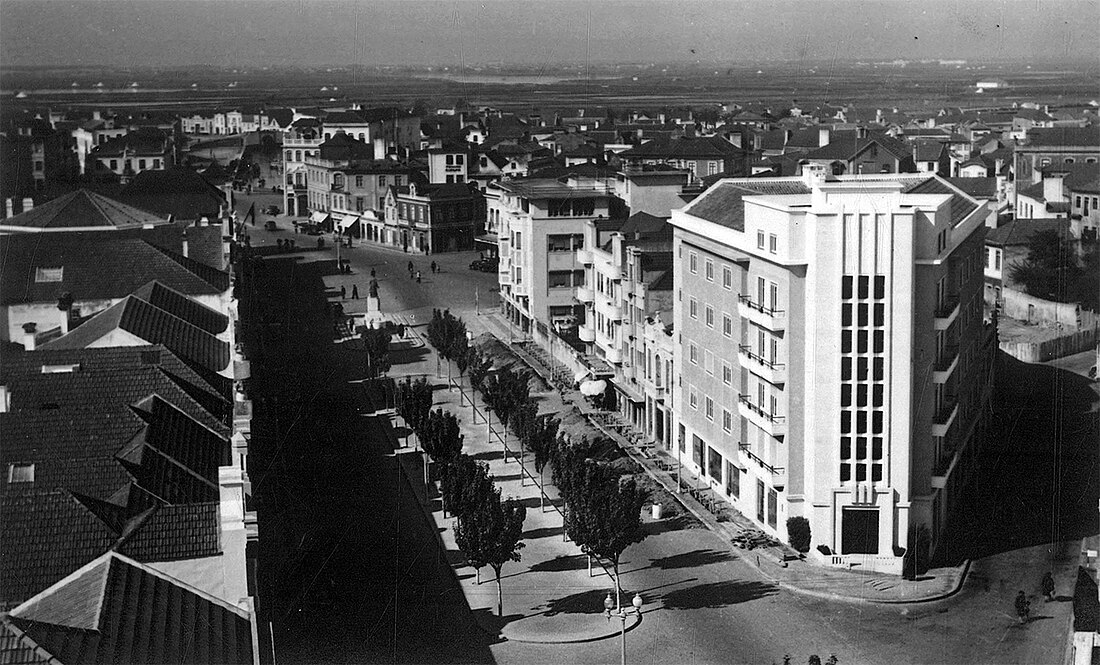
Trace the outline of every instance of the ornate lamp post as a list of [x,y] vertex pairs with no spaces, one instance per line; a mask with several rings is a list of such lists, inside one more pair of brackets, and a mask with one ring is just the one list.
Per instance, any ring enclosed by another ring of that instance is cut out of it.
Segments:
[[610,591],[604,600],[605,614],[609,622],[613,616],[620,618],[621,622],[621,665],[626,665],[626,647],[625,626],[628,616],[634,615],[640,617],[642,614],[641,609],[643,605],[643,600],[640,594],[636,594],[632,600],[632,607],[626,608],[620,606],[618,591],[613,599]]

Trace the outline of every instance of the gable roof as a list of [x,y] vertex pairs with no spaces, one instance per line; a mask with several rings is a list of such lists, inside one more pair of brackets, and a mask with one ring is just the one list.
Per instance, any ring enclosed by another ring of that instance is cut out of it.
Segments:
[[191,587],[163,573],[116,553],[107,553],[90,562],[10,612],[0,620],[1,661],[11,662],[10,657],[35,655],[36,659],[25,662],[102,663],[237,663],[245,665],[253,662],[252,632],[248,612]]
[[1074,127],[1034,128],[1027,130],[1026,141],[1023,147],[1035,149],[1045,147],[1088,147],[1100,153],[1100,125],[1084,127]]
[[120,229],[168,223],[167,218],[85,189],[78,189],[13,217],[0,221],[0,227],[6,228],[15,227],[44,230],[66,230],[76,228]]
[[1058,232],[1062,237],[1067,237],[1070,229],[1070,220],[1063,218],[1024,219],[1011,220],[988,232],[985,239],[986,244],[1004,247],[1026,245],[1030,243],[1032,237],[1039,232],[1048,231]]
[[[66,349],[81,348],[89,346],[116,330],[122,330],[150,344],[162,344],[178,356],[214,372],[220,372],[228,366],[230,359],[229,344],[190,321],[151,304],[131,294],[118,303],[99,313],[67,334],[52,340],[42,347],[49,349]],[[190,308],[177,306],[176,311],[182,314],[191,314]]]
[[[77,234],[24,234],[0,236],[0,305],[55,301],[63,292],[69,292],[76,301],[121,298],[153,280],[157,280],[177,291],[189,296],[222,294],[230,287],[228,273],[163,248],[141,238],[117,238],[112,234]],[[61,281],[36,281],[37,268],[63,268]]]

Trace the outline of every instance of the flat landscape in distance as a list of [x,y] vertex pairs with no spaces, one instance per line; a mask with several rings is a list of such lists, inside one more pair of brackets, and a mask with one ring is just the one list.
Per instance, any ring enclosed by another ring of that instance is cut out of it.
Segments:
[[[1080,106],[1096,100],[1096,65],[1068,63],[981,63],[949,64],[910,62],[903,66],[888,63],[774,62],[750,64],[575,64],[528,67],[439,65],[434,67],[356,66],[298,69],[210,67],[162,69],[76,67],[66,68],[0,68],[0,103],[9,108],[40,105],[187,108],[257,104],[296,107],[361,102],[372,105],[407,104],[420,99],[430,108],[451,106],[457,99],[514,111],[535,108],[583,108],[595,116],[603,108],[699,106],[735,102],[795,104],[807,109],[824,102],[880,108],[894,107],[911,112],[934,111],[943,106],[1008,106],[1015,102],[1039,102],[1059,106]],[[976,94],[975,83],[986,79],[1002,79],[1008,87]]]

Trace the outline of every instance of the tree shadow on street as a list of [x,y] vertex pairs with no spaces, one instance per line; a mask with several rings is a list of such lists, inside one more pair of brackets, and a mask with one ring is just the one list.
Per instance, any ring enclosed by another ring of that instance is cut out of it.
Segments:
[[527,530],[522,533],[522,538],[525,540],[534,540],[547,537],[554,536],[560,537],[563,529],[560,527],[546,527]]
[[1095,442],[1100,434],[1092,407],[1097,397],[1088,378],[1054,367],[1024,363],[998,351],[987,438],[975,454],[969,485],[962,489],[946,531],[939,544],[932,565],[953,565],[967,558],[980,558],[1025,547],[1077,539],[1097,532],[1100,528],[1096,508],[1100,493],[1100,479],[1097,474],[1098,452]]
[[604,610],[604,599],[608,593],[609,589],[597,588],[550,600],[543,606],[535,609],[542,610],[542,614],[546,616],[555,616],[561,614],[602,614]]
[[707,608],[719,608],[755,600],[776,594],[779,589],[774,585],[756,581],[727,580],[702,584],[691,587],[674,590],[664,594],[659,599],[665,608],[675,610],[687,610]]
[[697,549],[692,551],[651,560],[652,567],[663,569],[670,569],[702,566],[732,560],[729,552],[705,549]]
[[587,569],[587,559],[585,555],[579,554],[568,556],[561,556],[534,564],[527,569],[533,572],[560,572]]

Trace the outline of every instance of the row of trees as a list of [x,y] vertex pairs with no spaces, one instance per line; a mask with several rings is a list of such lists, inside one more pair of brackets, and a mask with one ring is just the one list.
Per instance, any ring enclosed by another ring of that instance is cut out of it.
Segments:
[[449,509],[456,518],[455,531],[456,542],[480,577],[480,569],[488,564],[495,572],[498,595],[498,614],[502,614],[503,602],[500,578],[503,565],[510,561],[520,561],[522,528],[527,508],[512,499],[503,500],[499,489],[495,487],[487,466],[462,453],[464,439],[456,415],[439,408],[432,410],[433,395],[432,386],[425,378],[404,381],[397,386],[397,410],[410,430],[416,434],[426,458],[424,464],[425,487],[430,481],[430,463],[434,462],[440,469],[444,516]]
[[449,506],[456,519],[454,530],[456,543],[480,578],[480,569],[487,565],[494,571],[497,590],[498,616],[503,616],[503,599],[501,577],[502,568],[507,562],[521,560],[520,550],[526,545],[521,540],[527,507],[512,498],[502,499],[500,489],[496,487],[485,463],[477,461],[465,454],[457,454],[444,468],[442,479],[442,493],[445,506]]
[[[454,316],[447,310],[434,309],[432,318],[427,327],[427,340],[445,360],[456,362],[461,376],[465,371],[470,359],[470,348],[468,342],[466,325],[461,319]],[[448,379],[449,384],[451,377],[449,361],[447,365]]]
[[[559,431],[560,421],[552,414],[538,414],[538,404],[530,397],[529,374],[509,368],[492,371],[490,362],[474,353],[467,365],[472,386],[481,392],[487,409],[494,413],[505,427],[511,429],[520,443],[519,463],[525,462],[527,449],[533,451],[535,468],[541,479],[547,465],[564,501],[563,518],[566,535],[587,555],[608,563],[612,567],[618,596],[621,591],[619,564],[621,556],[628,546],[645,538],[641,520],[641,510],[648,498],[646,490],[637,483],[634,476],[605,459],[605,452],[614,448],[605,442],[582,439],[575,442]],[[546,494],[540,491],[540,505]]]

